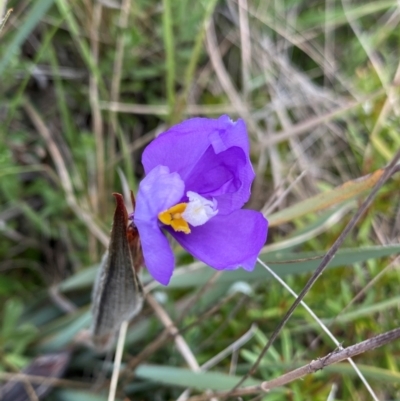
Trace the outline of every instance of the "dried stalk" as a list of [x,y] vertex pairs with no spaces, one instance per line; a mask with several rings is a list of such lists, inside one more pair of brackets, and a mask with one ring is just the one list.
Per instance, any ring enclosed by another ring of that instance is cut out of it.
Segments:
[[211,395],[207,394],[191,397],[187,401],[206,401],[214,397],[219,397],[224,398],[228,396],[240,396],[265,392],[292,382],[305,376],[316,372],[323,369],[328,366],[382,346],[400,338],[400,327],[376,336],[364,341],[340,350],[336,350],[325,356],[312,361],[308,364],[287,373],[273,380],[263,382],[261,385],[244,387],[233,391],[227,391],[215,392]]

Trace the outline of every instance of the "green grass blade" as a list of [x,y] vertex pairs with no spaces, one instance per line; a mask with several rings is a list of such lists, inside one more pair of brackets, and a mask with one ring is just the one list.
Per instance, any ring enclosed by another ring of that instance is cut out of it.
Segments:
[[106,92],[99,68],[92,56],[89,46],[86,41],[82,39],[80,32],[79,26],[72,12],[71,7],[71,3],[69,3],[64,0],[55,0],[61,15],[65,18],[72,37],[77,45],[81,55],[92,75],[96,77],[101,93],[105,96]]
[[[240,379],[240,377],[216,372],[194,372],[187,369],[168,366],[142,365],[138,367],[135,373],[136,376],[143,379],[151,380],[156,382],[174,386],[195,388],[199,390],[205,390],[209,389],[217,391],[227,390],[235,386]],[[261,381],[253,379],[249,379],[244,382],[244,386],[261,384]]]
[[167,72],[166,81],[166,86],[167,96],[170,113],[173,111],[175,103],[175,54],[174,45],[173,24],[171,11],[171,4],[170,0],[163,0],[164,11],[163,16],[163,36],[165,48],[166,56],[166,68]]
[[[25,95],[25,90],[31,77],[30,71],[26,71],[25,76],[18,88],[18,89],[15,95],[11,100],[10,104],[10,108],[5,125],[8,127],[15,115],[17,109],[21,104],[23,100],[23,96]],[[60,18],[54,22],[54,26],[49,30],[44,32],[44,37],[41,45],[33,61],[33,65],[36,65],[42,58],[45,54],[49,45],[53,39],[60,26],[61,26],[64,19]]]
[[384,170],[380,169],[369,175],[347,182],[332,190],[324,192],[313,197],[300,202],[290,207],[268,216],[269,225],[270,227],[277,226],[291,221],[296,218],[325,209],[353,198],[372,188],[382,175]]
[[0,75],[3,73],[12,59],[12,58],[18,51],[20,47],[24,42],[43,16],[53,4],[54,0],[36,0],[25,20],[20,24],[20,28],[16,31],[15,35],[8,47],[3,57],[0,61]]
[[[302,252],[286,254],[279,253],[262,255],[259,257],[272,268],[271,269],[280,276],[291,274],[309,273],[315,270],[323,256],[326,252]],[[339,250],[336,256],[328,267],[331,268],[342,266],[350,266],[355,263],[378,258],[389,256],[400,252],[400,245],[392,245],[388,246],[377,246],[345,249]],[[215,271],[207,266],[203,265],[203,267],[194,271],[188,271],[180,274],[176,272],[166,290],[174,288],[182,288],[202,286],[211,278]],[[217,281],[219,283],[232,283],[239,281],[270,280],[271,278],[262,266],[257,265],[253,272],[248,272],[241,269],[224,272]],[[61,291],[68,291],[85,288],[92,285],[97,271],[97,265],[77,273],[66,280],[60,285]],[[145,280],[149,279],[148,274]]]
[[54,76],[55,90],[57,95],[56,98],[60,114],[62,124],[63,132],[65,134],[70,146],[73,143],[75,135],[74,132],[73,119],[68,108],[67,101],[66,102],[67,97],[64,88],[64,84],[59,74],[59,66],[55,51],[52,45],[49,48],[49,56],[52,69],[54,72]]
[[[217,4],[217,0],[209,0],[207,3],[204,18],[199,31],[196,37],[194,45],[189,62],[186,69],[185,73],[184,88],[183,92],[181,96],[181,101],[185,102],[191,86],[195,72],[196,67],[200,57],[201,51],[203,48],[203,44],[206,30],[208,22],[212,15]],[[179,112],[182,110],[178,110],[178,114]]]
[[[346,313],[341,314],[334,318],[325,319],[321,319],[324,324],[329,325],[333,323],[337,325],[353,322],[357,319],[390,309],[399,305],[400,301],[400,297],[396,297],[377,303],[362,307],[358,307],[356,310]],[[299,326],[293,329],[293,331],[298,332],[303,332],[311,330],[320,326],[315,323],[310,323],[310,324]]]
[[[84,391],[67,389],[58,389],[49,397],[49,401],[55,400],[60,401],[107,401],[108,397],[104,395],[100,395]],[[122,400],[119,398],[115,398],[115,401]]]

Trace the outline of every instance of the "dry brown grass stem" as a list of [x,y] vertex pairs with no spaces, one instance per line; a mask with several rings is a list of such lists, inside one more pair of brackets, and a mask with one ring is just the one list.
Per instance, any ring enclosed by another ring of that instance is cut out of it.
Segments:
[[[129,17],[131,5],[131,0],[123,0],[121,6],[119,18],[118,23],[119,27],[122,31],[118,37],[116,44],[116,49],[114,62],[113,69],[113,76],[111,84],[111,89],[110,98],[111,102],[118,102],[119,98],[120,90],[120,86],[122,74],[123,61],[124,57],[124,34],[123,30],[127,28]],[[112,120],[112,126],[115,133],[117,128],[116,125],[116,121]],[[112,116],[115,118],[115,115]]]
[[0,372],[0,381],[10,381],[27,382],[35,384],[43,384],[48,386],[69,388],[84,389],[88,389],[93,385],[90,383],[85,383],[77,381],[69,380],[65,379],[53,378],[42,376],[19,373]]
[[222,274],[222,271],[216,271],[204,285],[199,289],[195,295],[191,297],[181,312],[177,322],[178,326],[181,323],[186,315],[190,310],[201,298],[215,283]]
[[[166,129],[166,125],[162,124],[155,129],[134,140],[133,142],[127,145],[127,153],[131,153],[142,148],[155,138],[158,134],[162,132]],[[125,155],[121,153],[117,155],[112,159],[111,158],[108,164],[107,163],[107,168],[111,168],[124,159]]]
[[[382,85],[386,92],[388,91],[388,84],[386,75],[381,61],[376,50],[371,46],[371,42],[367,40],[367,36],[362,30],[361,26],[357,20],[354,16],[352,16],[348,6],[349,2],[346,0],[340,0],[343,8],[344,14],[350,27],[353,31],[369,60],[377,75]],[[375,35],[375,29],[374,32]]]
[[262,138],[262,132],[255,123],[247,107],[241,98],[241,97],[235,88],[224,65],[219,51],[215,31],[215,27],[212,18],[206,30],[206,46],[209,57],[215,72],[222,87],[236,111],[247,123],[251,132],[256,133],[258,138]]
[[329,23],[330,16],[334,11],[334,0],[325,0],[325,20],[324,33],[325,37],[324,44],[324,84],[325,86],[329,85],[330,81],[334,80],[336,76],[332,73],[332,69],[336,73],[335,59],[334,55],[335,51],[334,47],[335,43],[335,32],[333,28]]
[[334,243],[327,252],[319,265],[305,285],[300,293],[272,333],[267,343],[254,363],[247,373],[241,379],[236,385],[232,391],[239,387],[247,378],[255,372],[264,356],[281,332],[283,328],[293,314],[298,305],[299,305],[318,279],[323,273],[342,245],[347,236],[355,226],[361,217],[370,206],[374,200],[378,192],[386,182],[389,179],[399,170],[400,149],[395,155],[373,188],[368,196],[360,206]]
[[5,12],[7,5],[7,0],[0,0],[0,20],[2,20],[5,14]]
[[156,339],[149,344],[137,355],[129,361],[124,371],[124,375],[129,379],[134,371],[142,362],[146,360],[165,344],[171,337],[171,335],[168,329],[166,329],[160,333]]
[[[107,110],[114,112],[126,113],[144,115],[150,115],[167,116],[169,112],[167,105],[150,105],[138,104],[124,103],[116,101],[100,101],[100,109]],[[213,105],[186,105],[185,114],[190,115],[217,115],[226,113],[231,114],[238,114],[236,108],[229,104],[217,104]]]
[[397,94],[400,83],[400,61],[397,67],[396,72],[391,85],[386,90],[387,96],[376,121],[372,131],[370,135],[370,141],[365,151],[364,156],[364,170],[366,170],[372,156],[372,148],[376,143],[379,134],[385,121],[392,110],[398,115],[397,108],[397,104],[398,96]]
[[268,137],[264,139],[263,146],[267,147],[284,141],[307,132],[313,129],[319,125],[330,121],[361,105],[366,102],[382,95],[383,91],[381,90],[365,98],[360,101],[355,101],[349,102],[344,106],[338,108],[334,110],[318,116],[307,119],[307,120],[291,126],[290,129],[271,133]]
[[[159,349],[165,345],[169,341],[174,337],[168,328],[167,328],[158,335],[158,337],[149,344],[137,355],[129,361],[125,369],[124,374],[129,378],[138,365],[147,359]],[[218,302],[209,309],[207,310],[194,321],[188,325],[180,328],[179,333],[181,334],[197,326],[206,319],[219,312],[221,307],[225,304],[231,300],[234,295],[233,293],[227,296]],[[176,308],[179,309],[179,306]]]
[[[91,200],[96,212],[102,214],[105,210],[104,202],[105,196],[105,152],[102,114],[99,105],[99,96],[98,79],[93,73],[90,77],[89,88],[91,112],[92,116],[92,129],[95,137],[96,149],[96,182],[88,185],[91,187]],[[99,47],[100,43],[99,38],[99,33],[101,22],[103,5],[96,0],[93,4],[93,12],[90,33],[90,39],[92,58],[94,63],[97,64],[99,57]]]
[[152,294],[148,293],[146,296],[147,301],[154,311],[162,323],[168,330],[170,334],[174,337],[176,347],[192,371],[200,372],[200,367],[195,357],[190,348],[184,339],[179,333],[179,331],[172,320],[162,306],[155,299]]
[[[237,351],[254,336],[255,331],[257,327],[254,323],[248,331],[244,333],[241,337],[227,347],[202,365],[201,366],[201,371],[206,371],[216,365],[228,356],[236,352]],[[187,401],[190,395],[191,389],[187,388],[180,396],[176,401]],[[208,392],[208,394],[212,394],[212,392]]]
[[[110,99],[110,103],[113,104],[119,101],[120,95],[120,87],[122,75],[124,55],[125,45],[125,30],[128,25],[129,17],[131,6],[131,0],[123,0],[121,5],[118,23],[120,31],[119,35],[116,41],[116,48],[113,67],[113,74],[111,84]],[[117,110],[109,109],[110,123],[110,135],[108,145],[108,160],[115,160],[116,148],[115,150],[116,139],[118,131],[118,119]],[[112,184],[113,180],[111,176],[110,184]]]
[[394,341],[400,338],[400,328],[395,329],[376,336],[364,341],[340,350],[335,350],[325,356],[312,361],[308,364],[284,374],[273,380],[263,382],[261,385],[244,387],[233,391],[227,391],[215,392],[211,395],[205,394],[189,398],[189,401],[206,401],[213,397],[219,397],[223,398],[229,395],[233,397],[237,397],[245,395],[256,394],[262,392],[267,392],[271,390],[285,385],[301,378],[309,374],[311,374],[323,369],[328,366],[382,346]]
[[[330,322],[326,324],[328,328],[329,327],[333,326],[339,317],[348,311],[349,308],[353,305],[361,298],[386,274],[391,270],[395,269],[400,267],[400,256],[396,257],[375,276],[349,301],[346,305]],[[322,334],[315,337],[308,347],[312,349],[314,345],[320,341]]]
[[114,362],[112,375],[110,385],[109,392],[108,401],[114,401],[116,393],[118,382],[120,372],[123,350],[125,342],[127,330],[129,322],[127,321],[123,321],[119,330],[118,340],[117,345]]
[[65,193],[67,203],[77,216],[86,226],[89,230],[104,246],[108,246],[109,239],[107,234],[96,224],[92,215],[81,207],[75,196],[71,179],[61,152],[58,148],[56,143],[53,138],[50,131],[44,122],[42,118],[29,101],[25,99],[23,107],[36,129],[43,139],[55,166],[59,178],[59,182]]
[[[13,11],[13,9],[11,8],[5,13],[5,8],[7,3],[7,0],[3,0],[5,1],[3,3],[0,3],[0,36],[2,32],[4,27],[6,24],[10,16]],[[1,0],[0,0],[0,2],[3,1]],[[3,16],[4,14],[4,17]]]
[[247,0],[238,0],[239,19],[240,39],[241,44],[240,49],[241,49],[242,69],[242,85],[243,99],[245,104],[247,102],[250,91],[249,85],[250,81],[251,61],[252,61],[251,48],[250,34],[248,14],[248,7]]
[[[172,336],[174,336],[175,345],[182,356],[192,371],[196,372],[200,372],[201,368],[187,343],[179,332],[178,328],[175,325],[172,320],[167,313],[149,292],[146,296],[147,301],[153,309],[160,320],[164,325]],[[214,401],[214,397],[211,396],[210,399]],[[206,392],[209,393],[209,391]]]

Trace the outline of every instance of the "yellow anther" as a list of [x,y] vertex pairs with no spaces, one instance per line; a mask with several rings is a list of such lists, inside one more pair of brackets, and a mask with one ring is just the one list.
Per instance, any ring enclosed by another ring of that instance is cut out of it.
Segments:
[[183,232],[187,234],[191,232],[190,228],[187,222],[182,218],[182,213],[186,210],[187,203],[180,203],[158,214],[158,217],[161,222],[166,225],[170,225],[175,231],[179,232]]
[[184,232],[185,234],[189,234],[191,231],[189,226],[187,222],[182,218],[174,220],[171,221],[171,226],[175,231],[180,232]]

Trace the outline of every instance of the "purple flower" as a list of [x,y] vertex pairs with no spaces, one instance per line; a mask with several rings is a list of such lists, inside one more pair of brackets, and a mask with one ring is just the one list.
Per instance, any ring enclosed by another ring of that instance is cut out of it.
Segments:
[[165,285],[169,283],[175,264],[173,253],[164,232],[170,233],[180,245],[197,258],[217,270],[243,268],[250,271],[254,268],[258,254],[267,239],[267,221],[262,214],[256,211],[240,209],[250,197],[250,188],[255,175],[249,157],[249,143],[246,129],[243,119],[233,123],[227,115],[217,119],[199,118],[190,119],[169,129],[158,137],[145,149],[142,158],[146,176],[140,183],[133,220],[139,231],[145,264],[150,273],[156,280]]

